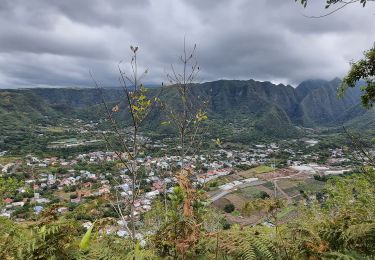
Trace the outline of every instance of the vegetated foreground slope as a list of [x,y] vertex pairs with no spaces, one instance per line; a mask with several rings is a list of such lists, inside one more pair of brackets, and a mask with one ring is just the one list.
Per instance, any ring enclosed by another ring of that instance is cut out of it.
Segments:
[[[283,138],[299,135],[296,126],[308,127],[337,126],[346,123],[355,127],[359,121],[363,123],[358,125],[365,127],[373,124],[375,117],[372,110],[367,111],[360,106],[360,99],[361,91],[357,88],[349,90],[342,99],[337,99],[337,89],[340,84],[339,78],[331,81],[317,80],[310,80],[302,82],[297,88],[280,84],[276,85],[269,82],[229,80],[222,80],[193,85],[191,94],[208,102],[209,123],[213,133],[237,133],[238,141],[245,141],[250,138],[259,137],[274,137]],[[110,88],[102,90],[92,89],[38,89],[4,90],[0,91],[0,120],[7,130],[49,118],[64,117],[75,117],[87,119],[98,119],[98,108],[102,101],[102,95],[109,104],[121,101],[122,90],[118,88]],[[162,90],[161,99],[173,104],[176,97],[176,87],[170,86]],[[156,110],[151,117],[150,128],[168,131],[162,127],[158,127],[163,119],[160,111]],[[151,88],[150,93],[154,94],[160,90]]]

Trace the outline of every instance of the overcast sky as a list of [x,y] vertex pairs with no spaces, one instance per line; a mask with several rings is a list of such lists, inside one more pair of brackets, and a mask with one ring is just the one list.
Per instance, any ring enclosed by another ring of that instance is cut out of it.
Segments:
[[197,43],[197,59],[201,68],[200,81],[209,81],[219,79],[254,79],[296,85],[306,79],[315,78],[330,79],[343,76],[349,67],[349,62],[360,58],[364,50],[369,49],[375,40],[375,4],[369,3],[365,9],[358,4],[350,6],[326,18],[316,19],[307,18],[302,15],[317,15],[325,13],[324,5],[325,0],[315,0],[305,9],[292,0],[126,0],[0,0],[0,88],[48,86],[93,86],[89,71],[91,70],[95,78],[106,86],[118,86],[117,64],[121,60],[129,60],[131,54],[129,45],[139,46],[139,63],[150,71],[144,82],[160,83],[165,80],[165,75],[169,70],[171,63],[177,63],[182,50],[185,36],[188,46]]

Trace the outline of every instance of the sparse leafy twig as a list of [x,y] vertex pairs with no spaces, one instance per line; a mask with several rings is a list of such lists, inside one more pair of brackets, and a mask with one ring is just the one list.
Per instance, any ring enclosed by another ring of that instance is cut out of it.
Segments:
[[[141,80],[148,72],[146,69],[140,76],[138,72],[137,55],[138,47],[131,46],[132,56],[130,63],[131,70],[129,75],[121,68],[121,62],[118,64],[119,78],[123,94],[117,104],[111,108],[105,99],[103,89],[92,76],[96,89],[100,90],[105,118],[109,124],[112,132],[102,131],[103,137],[107,144],[115,153],[118,159],[127,171],[131,179],[131,193],[130,197],[126,197],[118,196],[117,191],[113,201],[109,202],[122,220],[126,230],[129,234],[133,242],[134,252],[137,246],[136,235],[136,209],[135,204],[140,195],[140,186],[139,171],[140,165],[137,159],[140,152],[140,144],[138,138],[140,133],[140,129],[155,106],[158,101],[158,96],[160,93],[153,98],[149,97],[146,88],[142,85]],[[123,132],[126,118],[122,119],[117,117],[123,109],[124,115],[130,115],[130,125],[131,132],[130,136]],[[121,205],[125,205],[125,207],[130,209],[130,217],[131,228],[129,228],[128,221],[124,213],[124,210]]]

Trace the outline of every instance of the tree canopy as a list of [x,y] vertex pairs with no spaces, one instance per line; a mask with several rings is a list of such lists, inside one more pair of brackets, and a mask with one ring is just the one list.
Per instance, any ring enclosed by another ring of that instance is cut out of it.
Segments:
[[372,107],[375,101],[375,43],[372,48],[364,53],[364,58],[358,61],[351,64],[351,68],[347,75],[344,78],[340,90],[340,95],[343,95],[345,91],[348,87],[355,87],[357,82],[364,79],[365,83],[361,88],[364,93],[361,97],[362,103],[365,107],[369,108]]
[[[325,8],[328,8],[332,6],[332,5],[339,4],[346,5],[354,3],[360,3],[364,8],[368,1],[369,2],[374,1],[372,0],[352,0],[348,1],[340,0],[327,0]],[[310,0],[294,0],[297,2],[299,1],[305,8]]]

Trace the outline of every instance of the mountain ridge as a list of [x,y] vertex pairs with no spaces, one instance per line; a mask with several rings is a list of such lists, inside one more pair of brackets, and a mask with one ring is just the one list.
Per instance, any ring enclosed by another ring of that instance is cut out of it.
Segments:
[[[336,78],[330,81],[316,79],[303,81],[295,88],[289,85],[271,83],[252,80],[220,80],[192,85],[192,91],[193,95],[204,97],[208,102],[208,109],[209,117],[215,121],[226,120],[244,132],[249,128],[248,135],[266,135],[285,137],[297,135],[296,127],[329,127],[347,123],[355,122],[355,119],[368,114],[367,118],[372,118],[371,113],[360,106],[360,98],[361,92],[359,88],[349,89],[342,99],[337,99],[337,90],[340,85],[341,81]],[[6,115],[15,111],[20,111],[27,106],[30,113],[30,117],[37,116],[40,120],[47,116],[53,117],[58,115],[70,117],[74,116],[94,119],[96,115],[92,114],[93,107],[97,107],[102,101],[103,96],[107,102],[118,102],[123,92],[120,88],[108,88],[101,90],[94,88],[32,88],[19,90],[0,90],[0,119]],[[167,101],[172,101],[175,97],[174,86],[165,87],[161,98]],[[13,107],[5,106],[3,100],[6,96],[12,96],[16,102]],[[152,96],[159,88],[150,88],[149,92]],[[27,116],[15,117],[27,121]],[[155,115],[153,120],[160,120],[160,115]],[[17,100],[23,100],[20,105],[17,109]],[[153,122],[153,127],[159,124]]]

